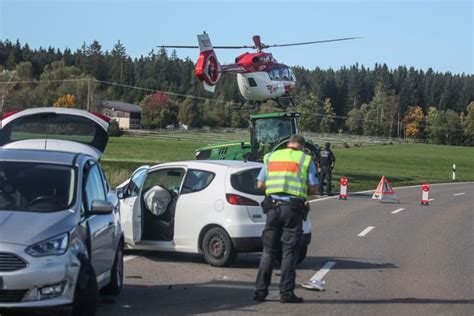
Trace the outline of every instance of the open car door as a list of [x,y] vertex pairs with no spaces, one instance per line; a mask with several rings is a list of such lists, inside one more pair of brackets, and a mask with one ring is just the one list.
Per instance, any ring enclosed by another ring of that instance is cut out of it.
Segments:
[[120,191],[119,196],[120,204],[121,220],[124,233],[125,242],[128,244],[133,245],[140,242],[142,238],[142,227],[143,221],[141,196],[142,196],[143,185],[148,174],[150,166],[141,166],[134,171],[128,182],[118,189]]
[[94,113],[83,110],[77,109],[46,107],[32,108],[20,111],[5,113],[1,119],[0,140],[0,147],[9,148],[51,150],[86,153],[98,159],[104,151],[108,141],[108,128],[110,120],[109,118],[99,113]]

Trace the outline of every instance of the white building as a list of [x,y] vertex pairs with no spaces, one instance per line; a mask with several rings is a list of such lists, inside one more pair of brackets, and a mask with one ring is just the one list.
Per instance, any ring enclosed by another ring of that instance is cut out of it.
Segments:
[[125,129],[141,129],[141,116],[142,110],[140,106],[134,104],[130,104],[116,101],[105,100],[102,104],[103,108],[103,113],[112,119],[117,121],[120,128]]

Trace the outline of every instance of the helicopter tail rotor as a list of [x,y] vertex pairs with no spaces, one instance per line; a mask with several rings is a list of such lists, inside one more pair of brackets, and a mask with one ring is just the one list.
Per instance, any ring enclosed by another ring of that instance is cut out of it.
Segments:
[[200,53],[198,60],[195,66],[195,74],[198,79],[203,83],[205,90],[210,92],[214,92],[215,86],[219,80],[221,75],[221,68],[211,42],[208,34],[204,33],[197,36],[199,45]]

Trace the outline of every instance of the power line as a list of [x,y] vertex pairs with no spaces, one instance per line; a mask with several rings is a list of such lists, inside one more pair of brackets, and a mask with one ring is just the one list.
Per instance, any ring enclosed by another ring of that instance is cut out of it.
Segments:
[[186,98],[191,98],[204,101],[211,101],[217,103],[219,103],[230,104],[239,106],[242,105],[234,102],[221,100],[202,97],[186,94],[175,93],[171,92],[158,90],[129,85],[110,82],[107,81],[97,80],[94,79],[93,81],[110,85],[123,87],[133,89],[157,93],[155,92],[162,93],[168,95]]
[[196,96],[187,94],[183,94],[166,91],[135,86],[117,83],[101,80],[85,78],[79,79],[68,79],[46,80],[33,80],[11,81],[6,82],[4,81],[0,81],[0,85],[12,85],[19,84],[34,83],[38,84],[43,83],[73,82],[78,82],[82,81],[95,82],[115,86],[144,91],[155,93],[161,93],[172,96],[195,99],[203,101],[208,101],[216,103],[228,104],[233,105],[239,107],[243,105],[241,104],[230,101],[227,101],[209,98]]
[[47,80],[33,80],[13,81],[0,81],[0,85],[18,84],[29,83],[48,83],[67,82],[72,82],[85,81],[89,80],[86,78],[82,78],[84,79],[67,79]]
[[[249,109],[242,108],[242,104],[236,103],[231,101],[227,101],[191,95],[187,94],[183,94],[147,88],[123,84],[89,78],[78,78],[74,79],[67,79],[45,80],[34,80],[12,81],[5,82],[0,81],[0,85],[28,83],[38,83],[36,84],[45,83],[72,82],[81,82],[88,81],[88,94],[90,94],[90,82],[95,82],[115,86],[144,91],[155,93],[160,93],[172,96],[195,99],[203,101],[233,105],[237,107],[230,110],[235,111],[248,111]],[[310,116],[325,117],[337,119],[342,119],[346,120],[350,118],[349,116],[334,115],[308,112],[300,112],[301,114]],[[359,119],[361,123],[367,122],[371,123],[375,123],[382,127],[385,125],[395,124],[397,121],[385,121],[375,120]],[[448,129],[448,131],[463,131],[464,129]],[[428,127],[416,123],[415,127]],[[406,124],[402,123],[402,128]],[[88,101],[89,101],[90,96],[88,95]]]

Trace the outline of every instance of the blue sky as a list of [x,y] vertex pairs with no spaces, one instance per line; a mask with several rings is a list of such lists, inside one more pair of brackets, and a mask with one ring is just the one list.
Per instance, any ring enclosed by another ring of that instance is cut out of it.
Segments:
[[[377,63],[386,63],[391,69],[403,65],[425,70],[432,67],[435,71],[472,74],[474,62],[473,16],[474,1],[329,1],[226,1],[117,1],[107,0],[85,1],[0,0],[0,39],[27,42],[32,48],[47,47],[77,49],[85,42],[99,41],[104,50],[110,50],[119,39],[132,57],[145,55],[162,44],[191,45],[197,44],[195,35],[205,30],[210,34],[214,45],[252,45],[251,36],[258,33],[266,44],[287,43],[344,37],[363,36],[361,40],[287,48],[275,48],[270,50],[277,60],[291,66],[298,65],[311,69],[316,67],[336,69],[358,63],[371,68]],[[221,63],[232,62],[236,56],[244,51],[229,51],[217,51]],[[195,60],[198,54],[197,50],[177,50],[179,57],[189,57]]]

